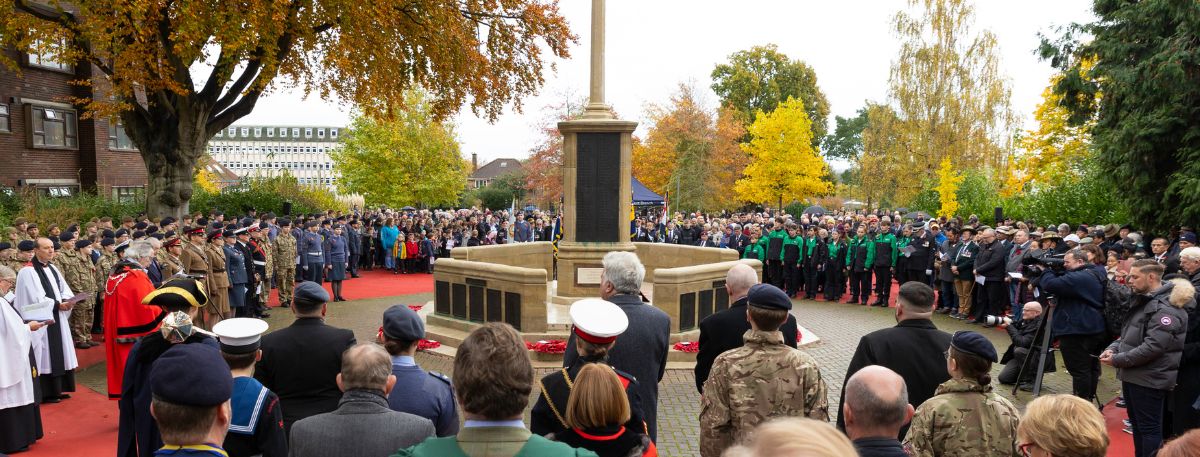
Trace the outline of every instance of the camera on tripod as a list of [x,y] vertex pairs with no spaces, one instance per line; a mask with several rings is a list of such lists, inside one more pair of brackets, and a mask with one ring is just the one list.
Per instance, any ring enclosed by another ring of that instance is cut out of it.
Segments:
[[984,320],[984,325],[989,327],[998,326],[1006,326],[1011,325],[1013,321],[1011,317],[1005,316],[1001,316],[987,315]]
[[1065,270],[1064,258],[1065,254],[1050,254],[1036,257],[1027,257],[1022,260],[1022,274],[1026,277],[1034,277],[1039,276],[1047,269],[1061,272]]

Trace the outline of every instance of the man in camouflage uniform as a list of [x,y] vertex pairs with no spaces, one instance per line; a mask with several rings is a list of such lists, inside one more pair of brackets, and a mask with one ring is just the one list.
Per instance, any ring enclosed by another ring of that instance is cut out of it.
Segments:
[[16,244],[5,241],[0,241],[0,265],[7,266],[15,271],[19,271],[21,264],[17,258],[18,252],[16,248]]
[[714,361],[710,375],[704,385],[700,418],[700,453],[702,457],[718,457],[739,438],[748,436],[755,426],[774,417],[806,417],[823,421],[828,421],[827,391],[815,360],[805,352],[787,346],[778,328],[785,322],[791,308],[791,301],[783,291],[771,284],[757,284],[749,290],[747,314],[752,327],[744,336],[745,346],[720,354]]
[[265,269],[262,280],[262,286],[259,295],[260,304],[264,310],[268,308],[270,299],[270,293],[273,283],[272,279],[275,274],[274,250],[269,235],[270,224],[266,222],[259,222],[259,231],[253,234],[256,239],[256,244],[263,254],[264,261],[266,262]]
[[99,334],[103,335],[103,320],[104,290],[114,265],[118,262],[119,256],[115,253],[116,243],[113,238],[103,238],[99,244],[99,250],[101,255],[96,264],[95,275],[96,287],[99,292],[95,308],[94,309],[94,315],[100,316],[100,319],[94,319],[93,328],[93,333]]
[[76,348],[86,349],[99,344],[92,341],[91,337],[94,315],[93,315],[96,293],[98,289],[95,280],[96,274],[95,267],[91,260],[91,240],[74,240],[73,232],[65,232],[60,238],[62,242],[62,250],[57,257],[57,262],[69,287],[77,294],[87,294],[85,298],[75,304],[69,318],[72,335]]
[[275,273],[279,295],[280,305],[286,307],[290,305],[293,295],[295,280],[297,249],[297,242],[290,229],[291,221],[286,218],[280,221],[280,230],[273,242],[273,254]]
[[1016,434],[1020,413],[1013,404],[993,391],[988,373],[997,356],[994,346],[981,334],[969,331],[961,331],[954,334],[947,355],[947,368],[953,378],[938,386],[935,396],[920,405],[913,417],[907,434],[904,439],[904,448],[911,457],[955,456],[968,457],[1020,456]]

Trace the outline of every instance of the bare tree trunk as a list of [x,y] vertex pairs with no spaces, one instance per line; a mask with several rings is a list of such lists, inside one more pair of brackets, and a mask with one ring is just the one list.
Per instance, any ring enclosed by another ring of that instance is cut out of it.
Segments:
[[189,210],[189,203],[193,194],[193,176],[197,153],[180,151],[170,155],[175,156],[176,160],[164,161],[157,163],[147,162],[148,182],[146,193],[146,213],[152,217],[163,217],[170,216],[179,219]]

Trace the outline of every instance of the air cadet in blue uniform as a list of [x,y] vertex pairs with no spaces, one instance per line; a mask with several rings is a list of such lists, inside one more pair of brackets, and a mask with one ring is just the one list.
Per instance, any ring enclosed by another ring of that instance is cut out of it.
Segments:
[[246,298],[247,285],[249,281],[249,271],[244,252],[238,248],[234,230],[226,229],[223,233],[224,243],[222,247],[226,260],[226,273],[229,279],[230,288],[228,292],[228,303],[235,316],[242,317],[247,315]]
[[303,271],[303,280],[310,281],[320,284],[322,281],[322,273],[325,261],[323,244],[324,238],[321,234],[317,232],[317,222],[311,221],[306,224],[307,229],[298,240],[298,251],[300,259],[300,264]]
[[[568,430],[565,414],[575,378],[584,365],[591,363],[608,363],[608,353],[616,343],[616,338],[628,328],[628,317],[620,307],[605,300],[595,298],[580,300],[571,305],[570,311],[578,356],[566,368],[546,375],[537,383],[541,393],[531,412],[530,432],[543,436],[552,433],[558,435]],[[614,368],[624,387],[629,401],[631,417],[624,425],[626,429],[640,433],[648,433],[638,393],[638,382],[634,376]]]
[[288,449],[278,396],[253,377],[255,362],[261,358],[260,342],[262,334],[269,328],[264,320],[249,318],[226,319],[214,326],[213,332],[217,334],[222,355],[232,375],[233,387],[231,402],[231,419],[223,447],[230,457],[287,457]]
[[414,358],[419,341],[425,337],[424,323],[416,312],[404,305],[394,305],[384,312],[379,339],[392,358],[392,373],[396,378],[396,386],[388,396],[389,407],[395,411],[413,414],[433,421],[438,437],[455,436],[458,432],[459,424],[454,395],[450,378],[440,373],[424,370],[417,365]]
[[[233,382],[225,369],[226,365],[217,349],[207,345],[184,344],[174,346],[165,351],[150,370],[149,381],[155,407],[155,421],[165,437],[192,436],[204,436],[192,442],[166,442],[154,452],[153,456],[201,456],[224,457],[229,456],[219,444],[223,439],[230,420],[228,405],[231,397]],[[210,411],[216,409],[212,422],[197,423],[194,416],[197,409]]]
[[343,227],[339,225],[334,227],[332,233],[323,241],[324,255],[325,280],[330,281],[333,294],[333,302],[347,301],[342,297],[342,282],[346,277],[349,259],[349,249],[347,241],[343,234]]

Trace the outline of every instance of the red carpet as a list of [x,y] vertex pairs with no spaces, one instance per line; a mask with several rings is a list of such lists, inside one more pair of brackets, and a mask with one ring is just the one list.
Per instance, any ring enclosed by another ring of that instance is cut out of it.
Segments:
[[[424,293],[432,293],[434,289],[433,274],[404,274],[394,275],[390,272],[382,269],[376,269],[371,271],[360,271],[360,278],[349,279],[343,282],[343,296],[348,300],[366,299]],[[274,307],[279,306],[278,290],[272,290],[269,306]],[[324,288],[332,294],[331,285],[325,281]]]
[[115,453],[118,425],[118,411],[116,402],[108,400],[106,396],[95,392],[88,388],[80,386],[78,391],[72,394],[72,398],[56,404],[42,404],[41,409],[44,437],[30,447],[30,451],[16,455],[33,457],[46,456],[110,457]]
[[1103,413],[1104,418],[1110,441],[1107,456],[1112,457],[1125,457],[1134,455],[1133,435],[1123,432],[1124,425],[1122,421],[1128,418],[1126,409],[1115,406],[1116,398],[1106,404]]

